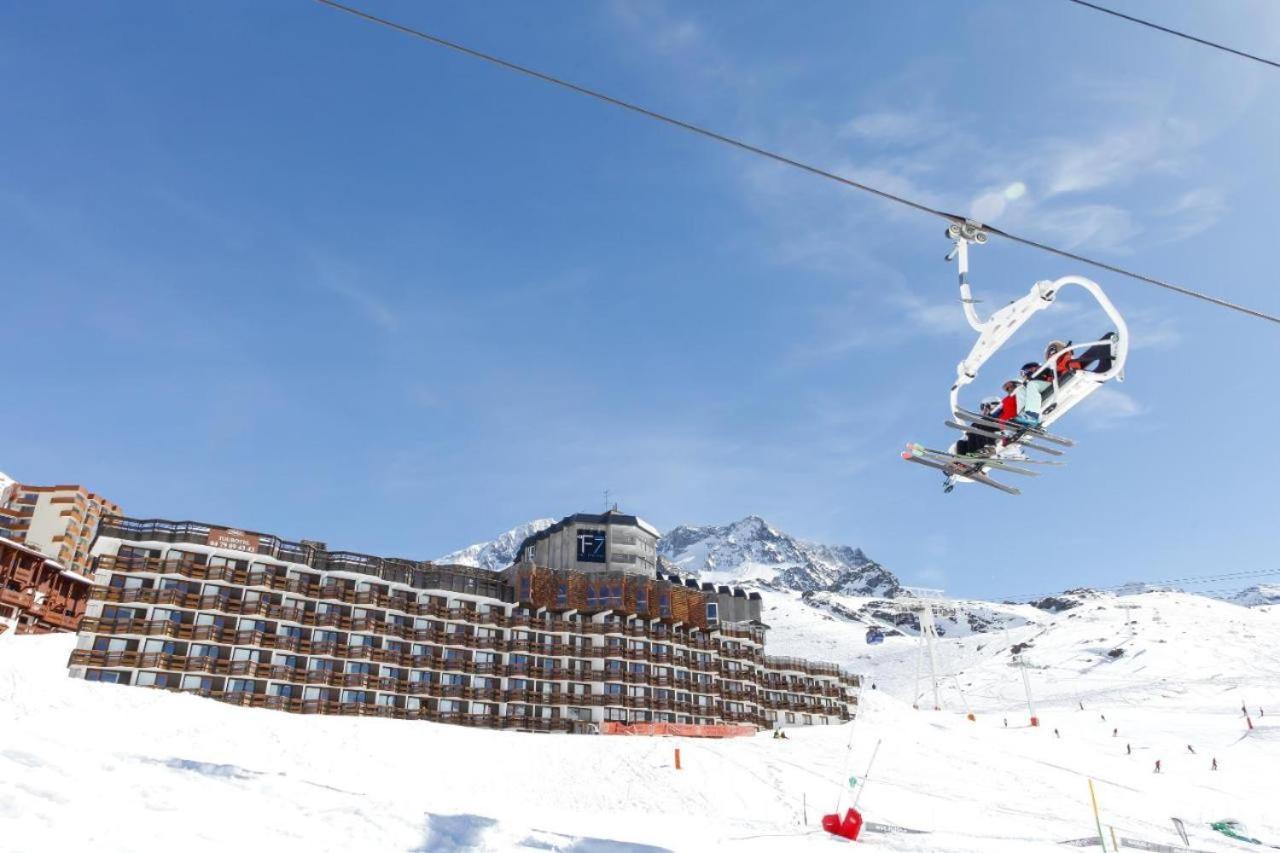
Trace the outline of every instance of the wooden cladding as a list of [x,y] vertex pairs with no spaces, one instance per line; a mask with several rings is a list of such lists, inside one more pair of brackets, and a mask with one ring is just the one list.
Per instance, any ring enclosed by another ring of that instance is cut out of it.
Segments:
[[588,573],[557,571],[541,567],[521,567],[515,574],[518,598],[525,604],[555,612],[571,610],[587,613],[610,610],[623,614],[677,622],[707,630],[706,594],[696,589],[640,576],[617,573]]
[[37,552],[0,540],[0,603],[16,609],[15,621],[18,633],[42,633],[54,631],[74,631],[86,608],[90,587],[88,582],[67,575]]

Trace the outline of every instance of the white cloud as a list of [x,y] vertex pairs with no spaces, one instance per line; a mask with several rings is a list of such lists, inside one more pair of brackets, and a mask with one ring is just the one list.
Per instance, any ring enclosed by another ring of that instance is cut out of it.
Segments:
[[1183,334],[1178,324],[1168,312],[1157,311],[1149,309],[1138,309],[1127,312],[1126,321],[1129,327],[1131,340],[1130,351],[1157,351],[1170,349],[1181,344],[1183,340]]
[[1038,210],[1024,218],[1032,218],[1038,235],[1062,244],[1065,249],[1100,248],[1115,251],[1125,250],[1129,242],[1139,231],[1132,214],[1127,210],[1107,204],[1084,204],[1067,207],[1048,207]]
[[667,10],[663,4],[634,2],[634,0],[616,0],[609,7],[616,20],[635,36],[642,37],[651,48],[664,53],[684,52],[697,47],[704,39],[703,30],[693,19],[674,15]]
[[1082,415],[1085,423],[1096,429],[1109,429],[1142,415],[1146,410],[1140,403],[1128,394],[1115,388],[1109,384],[1100,388],[1078,406],[1075,411]]
[[912,144],[936,139],[945,131],[945,127],[933,117],[922,112],[890,111],[862,113],[847,122],[839,129],[839,136],[883,144]]
[[1206,231],[1220,220],[1227,211],[1225,195],[1221,190],[1209,187],[1203,187],[1186,192],[1171,204],[1154,212],[1163,219],[1162,230],[1168,233],[1170,241],[1186,239]]
[[395,311],[380,298],[375,292],[357,282],[358,275],[334,263],[315,259],[319,288],[342,298],[348,302],[360,313],[387,332],[396,332],[401,322]]
[[1176,170],[1186,154],[1198,144],[1198,134],[1189,123],[1165,117],[1145,118],[1094,138],[1055,139],[1044,145],[1032,158],[1038,173],[1046,175],[1044,197],[1094,190],[1126,183],[1145,172]]

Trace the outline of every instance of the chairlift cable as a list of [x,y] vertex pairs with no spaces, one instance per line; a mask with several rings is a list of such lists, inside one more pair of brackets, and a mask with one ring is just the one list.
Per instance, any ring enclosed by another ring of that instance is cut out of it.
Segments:
[[[849,178],[779,153],[561,78],[370,13],[334,0],[315,0],[320,4],[401,33],[586,96],[750,153],[945,220],[951,223],[965,223],[966,218]],[[1093,266],[1119,275],[1280,325],[1280,316],[1257,310],[1214,296],[1072,252],[984,224],[984,230],[1013,242]]]
[[[1112,586],[1098,587],[1087,587],[1088,590],[1096,592],[1112,592],[1125,589],[1138,584],[1148,584],[1154,586],[1212,583],[1222,581],[1274,576],[1280,575],[1280,569],[1267,569],[1265,570],[1252,570],[1213,575],[1192,576],[1159,580],[1136,580]],[[1066,594],[1070,594],[1070,590],[1061,590],[1054,592],[1016,596],[1003,597],[999,600],[1015,603],[1024,603],[1051,596]]]
[[1218,43],[1139,18],[1084,0],[1067,0],[1072,3],[1169,34],[1229,53],[1247,59],[1280,69],[1280,62],[1268,59]]

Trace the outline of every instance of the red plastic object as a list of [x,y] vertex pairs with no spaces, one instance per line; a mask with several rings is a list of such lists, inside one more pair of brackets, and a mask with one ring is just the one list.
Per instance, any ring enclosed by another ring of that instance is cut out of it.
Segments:
[[832,834],[852,840],[856,840],[863,824],[863,819],[860,813],[854,808],[849,808],[842,819],[839,814],[830,814],[823,817],[822,824],[825,831]]

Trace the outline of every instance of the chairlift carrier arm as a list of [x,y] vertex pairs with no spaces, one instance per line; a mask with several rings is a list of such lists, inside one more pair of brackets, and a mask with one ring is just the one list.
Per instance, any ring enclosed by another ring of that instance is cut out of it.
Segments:
[[[1124,318],[1096,282],[1078,275],[1067,275],[1052,281],[1037,281],[1027,294],[992,313],[986,320],[982,320],[976,311],[968,276],[968,242],[985,243],[986,236],[975,223],[950,226],[947,234],[955,240],[954,248],[946,259],[957,259],[961,300],[967,321],[980,336],[968,355],[957,367],[957,379],[951,390],[950,400],[953,413],[957,410],[959,390],[974,380],[982,366],[1036,313],[1051,306],[1063,287],[1076,285],[1090,293],[1110,319],[1117,334],[1116,340],[1112,342],[1114,353],[1111,369],[1103,373],[1083,373],[1080,378],[1098,386],[1113,378],[1122,380],[1129,347],[1129,334]],[[1076,350],[1089,345],[1081,344],[1070,348]]]

